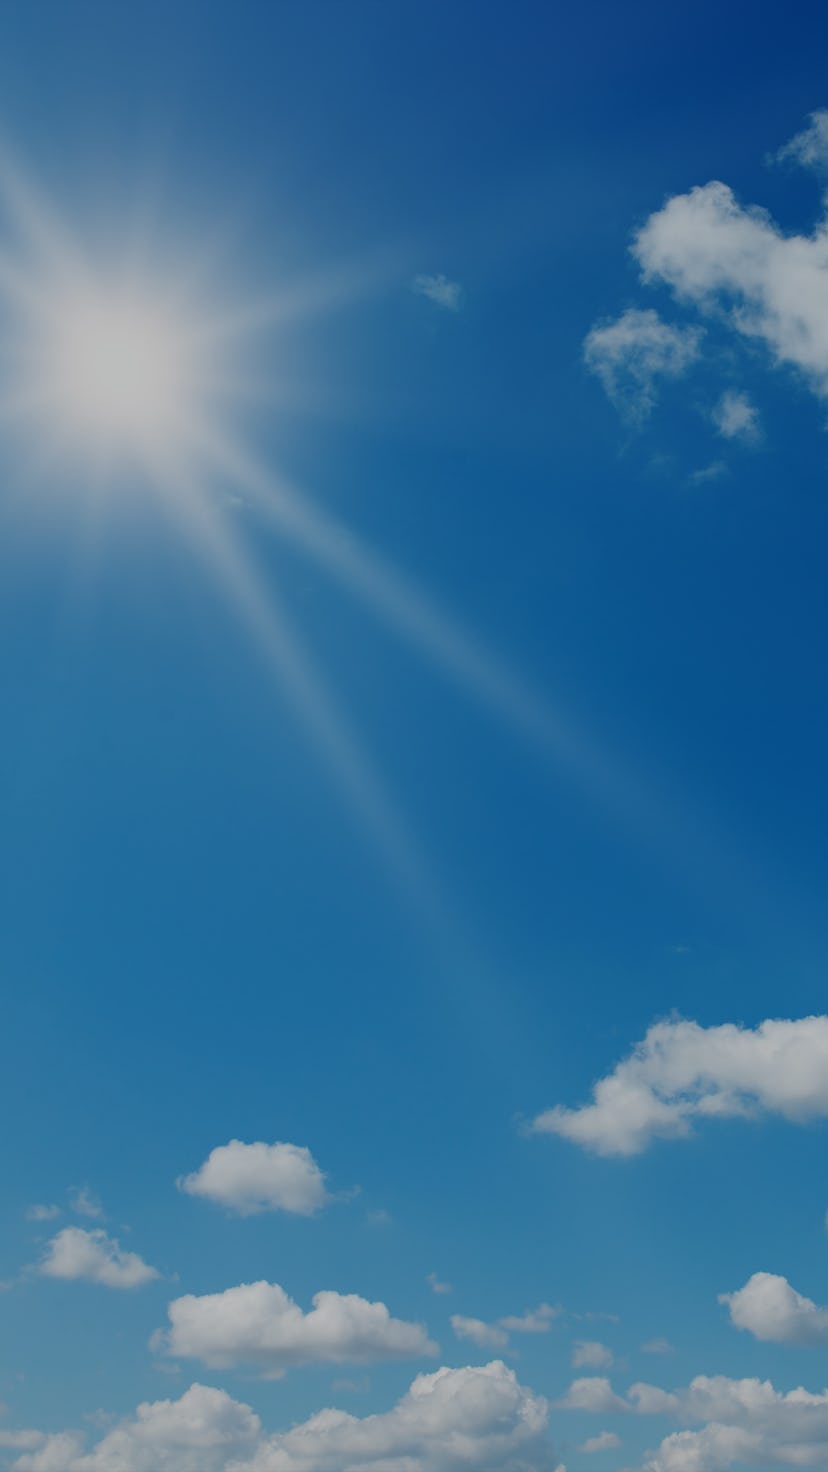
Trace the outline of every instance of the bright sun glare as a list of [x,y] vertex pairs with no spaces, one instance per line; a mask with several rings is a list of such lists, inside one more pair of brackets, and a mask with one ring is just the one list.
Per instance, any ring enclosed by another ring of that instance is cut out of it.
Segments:
[[102,285],[68,292],[46,305],[35,342],[32,365],[33,386],[38,385],[44,411],[65,438],[88,443],[92,448],[124,449],[138,455],[147,450],[167,448],[193,421],[198,377],[188,324],[148,295]]
[[248,356],[252,334],[352,296],[361,280],[334,270],[329,276],[285,286],[262,301],[227,304],[191,287],[201,279],[197,259],[189,269],[148,269],[138,241],[126,241],[122,261],[98,260],[74,238],[0,152],[0,430],[14,429],[33,461],[45,456],[62,485],[66,478],[83,506],[86,485],[96,512],[102,503],[96,488],[113,489],[122,468],[140,465],[159,506],[207,563],[253,635],[361,818],[408,887],[425,896],[431,886],[400,816],[324,682],[287,622],[276,589],[261,579],[230,518],[216,515],[219,488],[231,489],[235,503],[255,505],[285,537],[483,703],[522,729],[558,764],[622,813],[649,810],[648,795],[557,709],[538,697],[389,563],[249,452],[233,430],[230,411],[237,395],[251,386],[238,361]]

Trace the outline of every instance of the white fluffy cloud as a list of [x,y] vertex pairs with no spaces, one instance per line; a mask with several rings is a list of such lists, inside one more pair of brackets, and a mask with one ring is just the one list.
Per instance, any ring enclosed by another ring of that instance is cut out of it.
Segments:
[[759,427],[758,410],[744,391],[726,390],[713,408],[712,419],[719,434],[724,438],[741,440],[747,443],[754,443],[759,437]]
[[575,1381],[559,1404],[562,1408],[601,1414],[625,1412],[643,1416],[666,1416],[685,1425],[683,1429],[667,1437],[645,1463],[647,1472],[726,1472],[732,1465],[813,1467],[828,1470],[828,1390],[814,1394],[801,1387],[782,1394],[768,1381],[699,1375],[687,1387],[671,1392],[643,1382],[632,1385],[624,1398],[615,1394],[609,1381],[602,1378]]
[[280,1434],[265,1435],[253,1410],[218,1390],[194,1385],[178,1400],[145,1404],[86,1452],[80,1438],[72,1433],[42,1438],[42,1446],[15,1461],[17,1472],[168,1472],[333,1472],[443,1472],[545,1472],[554,1465],[547,1436],[548,1402],[521,1386],[512,1371],[497,1360],[485,1366],[442,1370],[418,1377],[391,1411],[360,1418],[330,1408]]
[[[662,1404],[653,1407],[691,1425],[701,1424],[700,1431],[684,1430],[667,1437],[647,1464],[648,1472],[723,1472],[735,1464],[828,1468],[828,1392],[813,1394],[800,1387],[782,1395],[766,1380],[699,1376],[684,1390],[671,1395],[661,1392]],[[650,1387],[633,1387],[631,1394],[646,1390]]]
[[452,1315],[450,1321],[455,1335],[460,1339],[471,1341],[480,1347],[497,1348],[504,1348],[509,1343],[509,1336],[507,1332],[496,1324],[492,1324],[476,1318],[459,1315]]
[[63,1229],[48,1243],[37,1270],[44,1276],[65,1279],[80,1279],[119,1289],[133,1289],[160,1277],[159,1272],[148,1264],[136,1253],[123,1250],[117,1240],[108,1236],[102,1228],[89,1230],[71,1226]]
[[765,1272],[756,1272],[742,1288],[732,1293],[720,1294],[719,1301],[728,1306],[731,1320],[735,1327],[749,1331],[758,1340],[807,1345],[828,1343],[828,1308],[819,1306],[796,1291],[785,1277]]
[[816,392],[828,395],[828,233],[823,222],[811,236],[785,236],[765,211],[740,205],[728,185],[715,181],[674,197],[648,220],[634,240],[633,251],[647,280],[667,283],[679,297],[706,311],[722,313],[735,332],[763,343],[777,363],[789,364],[803,372]]
[[243,1215],[249,1215],[268,1210],[279,1210],[298,1215],[312,1215],[329,1201],[324,1176],[308,1148],[281,1142],[270,1144],[262,1142],[247,1143],[234,1139],[226,1145],[214,1148],[199,1169],[179,1181],[179,1187],[186,1193],[207,1198]]
[[657,1138],[674,1138],[689,1135],[694,1120],[705,1117],[752,1116],[768,1111],[795,1122],[828,1115],[828,1016],[816,1016],[795,1020],[766,1020],[754,1029],[728,1024],[706,1028],[694,1022],[681,1020],[655,1023],[629,1056],[594,1086],[592,1102],[573,1109],[558,1105],[535,1117],[531,1129],[561,1136],[599,1154],[629,1156],[642,1152]]
[[561,1409],[584,1411],[597,1414],[626,1413],[632,1409],[631,1404],[615,1393],[608,1377],[590,1376],[573,1380],[566,1394],[555,1403]]
[[584,341],[584,357],[587,367],[598,376],[608,396],[623,410],[634,417],[642,418],[651,411],[657,396],[656,385],[659,378],[675,379],[682,376],[699,355],[700,329],[689,326],[674,326],[664,322],[654,310],[629,309],[616,319],[594,325]]
[[168,1304],[170,1328],[153,1337],[153,1346],[172,1356],[195,1358],[214,1368],[242,1364],[256,1365],[267,1373],[277,1374],[294,1365],[314,1362],[357,1363],[415,1357],[438,1352],[423,1325],[392,1318],[383,1302],[371,1302],[358,1296],[323,1290],[314,1296],[312,1309],[305,1313],[279,1284],[258,1281],[204,1296],[186,1295]]
[[613,1363],[613,1352],[601,1342],[580,1340],[574,1343],[572,1355],[572,1365],[576,1368],[609,1368]]
[[459,283],[451,280],[443,274],[419,274],[412,280],[412,289],[429,300],[435,305],[449,311],[458,312],[462,303],[462,289]]

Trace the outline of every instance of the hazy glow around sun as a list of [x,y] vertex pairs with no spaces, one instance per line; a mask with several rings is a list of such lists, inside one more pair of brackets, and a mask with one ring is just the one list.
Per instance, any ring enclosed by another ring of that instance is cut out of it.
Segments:
[[111,450],[125,449],[136,454],[168,447],[191,425],[197,410],[199,376],[189,325],[151,296],[138,291],[96,284],[68,289],[43,303],[33,335],[30,364],[31,390],[61,437]]

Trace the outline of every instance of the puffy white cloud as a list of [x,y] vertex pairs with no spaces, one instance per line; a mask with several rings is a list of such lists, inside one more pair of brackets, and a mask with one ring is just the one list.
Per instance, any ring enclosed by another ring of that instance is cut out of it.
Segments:
[[744,391],[726,390],[712,410],[712,418],[718,432],[722,437],[730,439],[740,439],[748,443],[753,443],[760,437],[758,411]]
[[86,1229],[71,1226],[63,1229],[48,1243],[38,1267],[38,1272],[45,1276],[64,1279],[80,1279],[119,1289],[133,1289],[160,1277],[159,1271],[147,1264],[137,1253],[123,1250],[117,1240],[109,1237],[103,1229]]
[[574,1343],[572,1355],[572,1367],[607,1368],[613,1364],[613,1352],[601,1342],[580,1340]]
[[548,1332],[552,1322],[561,1312],[560,1308],[542,1302],[536,1309],[526,1310],[523,1314],[505,1316],[498,1321],[503,1328],[511,1332],[536,1334]]
[[699,1375],[686,1387],[670,1392],[644,1382],[632,1385],[624,1398],[615,1394],[608,1379],[598,1378],[575,1381],[566,1396],[556,1404],[564,1408],[601,1414],[627,1412],[645,1416],[666,1416],[683,1424],[685,1428],[667,1437],[645,1463],[647,1472],[724,1472],[733,1465],[814,1467],[828,1471],[828,1389],[815,1394],[800,1387],[782,1394],[768,1381]]
[[548,1403],[522,1386],[501,1361],[483,1366],[442,1370],[416,1378],[404,1396],[390,1411],[360,1418],[329,1408],[285,1432],[266,1436],[253,1410],[222,1392],[194,1384],[179,1400],[140,1405],[135,1415],[109,1432],[87,1453],[80,1438],[73,1433],[44,1438],[40,1448],[17,1459],[17,1472],[343,1472],[438,1472],[545,1472],[555,1466],[547,1437]]
[[620,1439],[616,1433],[605,1431],[593,1437],[587,1439],[577,1448],[580,1452],[589,1454],[609,1450],[617,1449],[621,1444]]
[[790,159],[804,166],[820,170],[828,168],[828,110],[821,109],[810,113],[808,126],[796,135],[776,153],[775,159],[779,161]]
[[189,1194],[207,1198],[245,1216],[268,1210],[279,1210],[300,1215],[312,1215],[330,1201],[325,1185],[325,1177],[308,1149],[284,1142],[269,1144],[262,1142],[246,1143],[234,1138],[227,1145],[215,1147],[200,1168],[178,1182],[180,1189]]
[[565,1395],[555,1403],[559,1408],[600,1414],[629,1412],[632,1408],[629,1402],[615,1393],[608,1377],[590,1376],[574,1380]]
[[446,310],[455,312],[459,310],[462,303],[462,289],[459,283],[448,278],[441,274],[418,274],[412,281],[412,290],[430,300],[433,304]]
[[19,1458],[14,1466],[22,1472],[168,1472],[222,1472],[234,1465],[245,1465],[262,1441],[260,1420],[247,1405],[237,1402],[221,1390],[194,1384],[179,1400],[139,1404],[135,1414],[107,1433],[89,1452],[84,1451],[81,1438],[75,1433],[63,1433],[45,1438],[39,1451]]
[[828,1308],[817,1306],[814,1302],[798,1293],[785,1277],[765,1272],[758,1272],[753,1274],[743,1288],[734,1292],[719,1294],[719,1302],[728,1305],[731,1321],[737,1328],[747,1330],[759,1340],[808,1345],[828,1342]]
[[651,216],[634,240],[633,251],[648,281],[661,281],[702,310],[719,312],[737,333],[763,342],[777,363],[789,364],[804,372],[816,393],[828,394],[828,229],[823,221],[811,236],[785,236],[763,209],[741,207],[728,185],[715,181],[670,199],[663,208]]
[[476,1318],[456,1314],[451,1316],[451,1323],[453,1331],[458,1338],[471,1341],[481,1347],[496,1348],[503,1348],[509,1343],[509,1335],[505,1330],[496,1324],[492,1324]]
[[659,378],[675,379],[682,376],[699,355],[700,329],[689,326],[674,326],[664,322],[654,310],[628,309],[616,319],[596,324],[589,332],[584,343],[584,359],[588,368],[598,376],[607,394],[619,408],[636,418],[643,418],[651,411],[656,399],[656,385]]
[[[733,1380],[723,1376],[697,1376],[686,1389],[671,1395],[661,1392],[661,1403],[653,1403],[653,1410],[702,1427],[699,1431],[683,1430],[666,1438],[647,1464],[648,1472],[722,1472],[734,1464],[809,1466],[828,1469],[828,1390],[815,1395],[800,1387],[785,1394],[776,1391],[771,1382],[754,1379]],[[633,1387],[630,1393],[650,1391],[653,1387]]]
[[675,1138],[689,1135],[694,1120],[701,1117],[752,1116],[768,1111],[795,1122],[828,1115],[828,1016],[814,1016],[796,1020],[766,1020],[754,1029],[728,1024],[706,1028],[692,1021],[678,1020],[654,1024],[628,1057],[595,1085],[591,1102],[573,1109],[557,1105],[534,1118],[532,1130],[559,1135],[601,1155],[631,1156],[644,1150],[657,1138]]
[[414,1357],[438,1352],[423,1325],[392,1318],[385,1304],[326,1290],[314,1295],[312,1309],[306,1314],[279,1284],[258,1281],[204,1296],[186,1295],[168,1304],[170,1328],[153,1336],[153,1346],[170,1355],[198,1359],[209,1366],[221,1367],[239,1364],[257,1365],[267,1373],[277,1374],[294,1365],[313,1362],[356,1363]]

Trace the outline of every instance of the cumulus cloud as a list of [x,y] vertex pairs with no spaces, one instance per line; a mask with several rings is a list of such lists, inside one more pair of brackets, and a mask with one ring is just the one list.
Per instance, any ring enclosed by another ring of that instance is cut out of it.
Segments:
[[451,1316],[451,1326],[456,1336],[460,1339],[471,1341],[480,1347],[499,1348],[505,1347],[509,1341],[509,1336],[507,1332],[496,1324],[488,1323],[480,1319],[456,1314]]
[[685,1387],[671,1392],[643,1382],[632,1385],[624,1397],[616,1395],[607,1379],[599,1378],[575,1381],[565,1398],[557,1403],[561,1408],[602,1414],[625,1412],[641,1416],[665,1416],[684,1424],[682,1429],[665,1438],[656,1452],[648,1455],[645,1472],[726,1472],[732,1465],[814,1467],[828,1472],[828,1389],[814,1394],[800,1387],[782,1394],[768,1381],[699,1375]]
[[803,166],[821,171],[828,168],[828,110],[820,109],[810,113],[808,126],[796,135],[773,156],[776,161],[791,160]]
[[817,394],[828,395],[828,232],[823,221],[812,235],[785,236],[765,210],[740,205],[729,186],[716,180],[670,199],[663,208],[651,216],[634,240],[633,252],[641,266],[645,280],[667,283],[680,298],[707,312],[717,311],[737,333],[763,343],[776,363],[790,365],[801,371]]
[[616,1433],[605,1431],[593,1437],[589,1438],[582,1443],[578,1449],[580,1452],[589,1454],[609,1450],[617,1449],[621,1444],[620,1439]]
[[728,1305],[731,1321],[735,1327],[748,1331],[759,1340],[807,1345],[828,1343],[828,1308],[819,1306],[796,1291],[785,1277],[765,1272],[756,1272],[740,1290],[719,1295],[719,1302]]
[[574,1380],[564,1396],[555,1403],[559,1408],[601,1414],[629,1412],[632,1408],[629,1402],[616,1394],[608,1377],[590,1376]]
[[723,1472],[735,1464],[828,1468],[828,1390],[814,1395],[800,1387],[785,1394],[778,1392],[770,1382],[756,1379],[733,1380],[723,1376],[699,1376],[684,1390],[669,1396],[661,1392],[666,1403],[657,1408],[689,1424],[701,1424],[700,1431],[683,1430],[667,1437],[646,1464],[648,1472]]
[[584,359],[588,368],[598,376],[607,394],[619,408],[634,418],[643,418],[652,410],[657,396],[657,381],[661,378],[675,379],[681,377],[699,356],[700,329],[689,326],[674,326],[664,322],[654,310],[629,309],[616,319],[595,324],[584,341]]
[[572,1365],[576,1368],[584,1367],[593,1368],[609,1368],[613,1363],[613,1352],[601,1342],[580,1340],[574,1343],[572,1355]]
[[705,1028],[692,1021],[679,1020],[655,1023],[629,1056],[595,1084],[591,1102],[572,1109],[558,1105],[538,1115],[530,1126],[535,1132],[557,1134],[601,1155],[631,1156],[644,1150],[657,1138],[687,1137],[696,1118],[755,1116],[771,1112],[796,1123],[828,1115],[828,1016],[814,1016],[796,1020],[766,1020],[753,1030],[732,1023]]
[[61,1215],[61,1208],[55,1204],[33,1204],[25,1210],[25,1218],[27,1221],[38,1222],[53,1220]]
[[291,1366],[312,1362],[357,1363],[415,1357],[438,1352],[423,1325],[392,1318],[385,1304],[331,1291],[317,1292],[307,1313],[277,1284],[260,1281],[204,1296],[186,1295],[168,1304],[170,1328],[153,1336],[152,1346],[174,1357],[195,1358],[214,1368],[240,1364],[255,1365],[270,1374],[279,1374]]
[[43,1438],[40,1448],[17,1459],[16,1472],[143,1472],[169,1468],[179,1472],[343,1472],[454,1472],[551,1472],[554,1462],[547,1437],[548,1403],[520,1385],[513,1372],[498,1360],[484,1366],[441,1370],[417,1377],[392,1410],[361,1418],[333,1409],[323,1410],[285,1432],[266,1435],[255,1412],[222,1391],[194,1384],[179,1400],[145,1404],[86,1452],[79,1436],[65,1433]]
[[718,433],[723,437],[729,439],[739,439],[747,443],[754,443],[760,437],[758,411],[745,391],[727,390],[722,395],[712,410],[712,418]]
[[103,1229],[86,1229],[71,1226],[63,1229],[48,1243],[37,1270],[44,1276],[72,1280],[84,1280],[119,1289],[133,1289],[160,1277],[158,1270],[150,1266],[136,1253],[123,1250],[117,1240],[108,1236]]
[[234,1138],[227,1145],[215,1147],[198,1170],[178,1181],[179,1188],[188,1194],[210,1199],[241,1215],[277,1210],[299,1215],[312,1215],[330,1201],[325,1185],[325,1178],[308,1148],[281,1142],[269,1144],[263,1142],[245,1143]]
[[412,281],[412,290],[425,297],[435,305],[445,310],[455,312],[460,309],[462,302],[462,289],[459,283],[448,278],[441,274],[418,274]]

